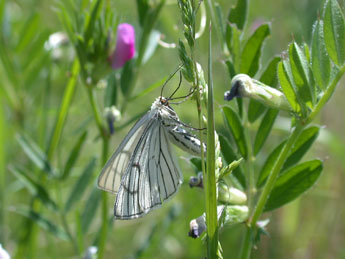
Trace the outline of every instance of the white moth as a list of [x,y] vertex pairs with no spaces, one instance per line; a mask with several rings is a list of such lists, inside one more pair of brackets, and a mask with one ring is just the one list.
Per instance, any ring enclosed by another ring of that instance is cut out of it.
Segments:
[[117,194],[114,209],[115,218],[120,219],[134,219],[142,216],[148,213],[153,209],[159,207],[166,200],[176,193],[182,182],[182,176],[172,150],[170,142],[172,142],[184,150],[193,154],[199,155],[201,151],[200,141],[186,130],[173,109],[169,106],[168,99],[159,96],[152,105],[150,111],[143,116],[132,128],[104,167],[98,179],[98,187],[103,190]]

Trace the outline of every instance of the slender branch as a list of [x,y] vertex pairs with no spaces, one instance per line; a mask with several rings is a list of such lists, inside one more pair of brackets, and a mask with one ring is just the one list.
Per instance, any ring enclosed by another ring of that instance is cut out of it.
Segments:
[[[101,115],[100,114],[96,102],[96,98],[94,88],[90,86],[87,86],[88,94],[95,121],[99,130],[102,140],[102,166],[105,164],[108,158],[108,147],[109,135],[106,130],[103,124]],[[106,242],[109,222],[108,219],[108,197],[106,192],[102,192],[102,223],[100,233],[100,238],[98,244],[98,258],[101,259],[104,257],[104,253]]]
[[282,167],[288,156],[291,149],[297,138],[305,126],[298,121],[296,126],[287,141],[284,147],[280,153],[277,159],[269,176],[261,194],[258,201],[254,211],[253,216],[248,227],[252,230],[247,230],[245,237],[243,248],[241,255],[241,259],[249,258],[251,252],[252,244],[252,240],[249,235],[255,230],[257,222],[263,211],[268,198],[270,193],[273,188],[278,175]]

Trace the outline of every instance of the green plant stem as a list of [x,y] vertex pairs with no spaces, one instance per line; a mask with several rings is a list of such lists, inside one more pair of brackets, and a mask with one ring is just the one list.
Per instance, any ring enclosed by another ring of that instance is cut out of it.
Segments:
[[[102,167],[106,163],[107,159],[108,151],[109,136],[103,124],[102,119],[97,106],[95,93],[94,88],[88,85],[87,88],[90,102],[94,117],[102,139]],[[102,223],[100,233],[100,238],[98,244],[98,258],[101,259],[104,257],[104,253],[106,242],[109,222],[108,219],[108,197],[106,192],[102,192]]]
[[246,140],[247,146],[247,177],[248,181],[247,186],[247,193],[249,212],[250,216],[254,208],[254,198],[256,190],[255,183],[255,178],[253,166],[255,161],[255,158],[253,154],[253,150],[251,138],[250,133],[250,124],[247,118],[247,116],[242,116],[247,119],[245,119],[245,125],[244,132]]
[[244,239],[242,246],[242,253],[240,258],[243,259],[248,259],[250,256],[251,251],[252,247],[252,228],[248,226],[246,226],[246,231]]
[[[268,198],[270,193],[273,188],[278,175],[291,149],[297,138],[305,126],[298,121],[296,126],[287,141],[284,147],[280,153],[277,159],[269,176],[261,194],[258,201],[254,211],[253,216],[248,226],[251,230],[247,230],[245,238],[242,252],[241,257],[243,259],[249,258],[251,252],[252,246],[252,239],[249,235],[255,230],[257,222],[263,211]],[[250,242],[248,243],[245,242]]]
[[65,90],[63,99],[60,108],[58,116],[50,142],[48,147],[47,156],[49,161],[52,159],[54,154],[57,149],[61,136],[70,105],[74,94],[80,69],[80,67],[78,59],[75,59],[72,67],[72,71],[66,88]]
[[215,172],[216,168],[215,165],[216,161],[215,152],[215,132],[213,92],[212,68],[211,35],[211,28],[210,26],[209,43],[208,72],[208,79],[207,118],[207,172],[204,183],[205,188],[206,208],[206,221],[207,225],[208,247],[208,258],[217,258],[218,246],[218,229],[217,210],[216,179]]

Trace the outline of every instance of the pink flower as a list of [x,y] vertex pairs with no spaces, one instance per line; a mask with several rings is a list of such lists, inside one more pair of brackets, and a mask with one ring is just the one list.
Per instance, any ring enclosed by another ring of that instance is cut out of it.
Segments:
[[125,23],[123,23],[118,25],[117,32],[117,41],[115,50],[111,55],[109,58],[109,61],[113,69],[121,68],[126,62],[134,57],[135,51],[135,31],[133,26],[129,24]]

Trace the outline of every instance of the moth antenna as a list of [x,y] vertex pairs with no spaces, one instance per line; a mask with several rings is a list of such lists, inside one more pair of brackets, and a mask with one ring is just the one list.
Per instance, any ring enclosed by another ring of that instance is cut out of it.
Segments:
[[174,73],[170,75],[163,85],[161,89],[161,96],[160,94],[161,98],[163,96],[163,92],[164,88],[166,85],[171,79],[183,66],[183,64],[180,64],[174,72]]

